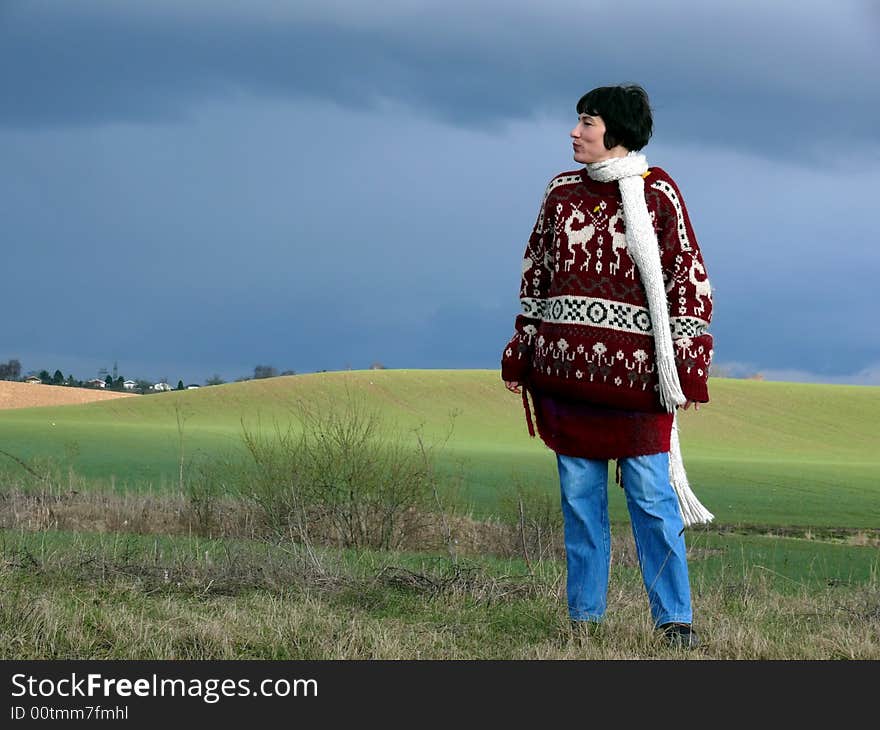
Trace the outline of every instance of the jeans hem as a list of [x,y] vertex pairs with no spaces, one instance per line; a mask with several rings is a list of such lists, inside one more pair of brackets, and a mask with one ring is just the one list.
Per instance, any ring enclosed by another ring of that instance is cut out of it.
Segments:
[[655,629],[662,625],[669,623],[679,623],[691,625],[693,621],[692,615],[684,615],[680,616],[663,617],[655,620],[654,625]]
[[603,619],[603,615],[575,612],[569,612],[569,616],[572,621],[581,622],[588,622],[601,623]]

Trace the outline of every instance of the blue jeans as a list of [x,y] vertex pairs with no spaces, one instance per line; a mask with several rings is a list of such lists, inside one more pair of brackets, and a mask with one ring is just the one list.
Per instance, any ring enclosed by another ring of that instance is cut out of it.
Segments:
[[[692,623],[692,612],[686,550],[677,498],[669,480],[669,455],[664,453],[620,459],[621,476],[631,520],[639,562],[655,626],[670,622]],[[608,512],[608,461],[574,457],[556,454],[560,480],[567,567],[567,594],[570,618],[574,620],[602,621],[606,609],[611,551],[611,540]]]

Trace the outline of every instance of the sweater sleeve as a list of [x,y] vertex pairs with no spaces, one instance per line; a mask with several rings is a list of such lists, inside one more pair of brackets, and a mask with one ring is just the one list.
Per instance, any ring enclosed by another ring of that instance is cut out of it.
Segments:
[[664,280],[666,288],[676,365],[683,393],[688,400],[705,403],[709,401],[707,382],[713,351],[713,336],[707,331],[712,318],[713,309],[712,290],[703,259],[683,198],[675,182],[667,174],[660,174],[655,181],[647,183],[660,193],[657,226]]
[[535,225],[529,237],[522,262],[522,276],[520,284],[521,313],[515,319],[513,336],[503,350],[501,361],[502,380],[524,382],[530,370],[535,337],[544,312],[552,278],[553,264],[552,255],[555,232],[555,210],[547,210],[553,185],[552,180],[546,188]]

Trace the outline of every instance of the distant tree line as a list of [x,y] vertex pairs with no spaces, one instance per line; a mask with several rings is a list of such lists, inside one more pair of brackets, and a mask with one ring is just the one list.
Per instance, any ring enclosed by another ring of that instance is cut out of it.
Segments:
[[294,375],[297,373],[293,370],[286,370],[279,372],[275,367],[268,365],[257,365],[254,369],[253,379],[261,379],[281,376]]
[[[148,394],[165,390],[183,390],[192,386],[186,385],[182,379],[178,380],[176,388],[169,385],[167,376],[153,382],[143,379],[134,379],[135,387],[125,388],[126,378],[118,373],[115,363],[112,374],[101,368],[98,375],[102,375],[103,387],[95,382],[98,378],[82,380],[78,379],[71,374],[65,376],[59,368],[50,374],[50,370],[31,371],[23,378],[21,362],[17,359],[11,359],[4,363],[0,363],[0,380],[20,381],[35,374],[43,384],[92,388]],[[280,371],[272,365],[260,364],[254,367],[253,374],[237,378],[236,382],[285,376],[296,375],[296,371],[291,369]],[[226,382],[220,375],[215,373],[204,381],[204,386],[222,385]],[[381,362],[373,362],[370,369],[381,369],[385,367]],[[156,384],[162,384],[166,387],[155,388]],[[317,372],[329,372],[325,369]]]
[[[143,379],[133,379],[133,387],[125,388],[126,377],[119,375],[115,363],[112,375],[103,369],[98,373],[104,376],[100,378],[81,380],[70,374],[65,377],[61,369],[56,369],[53,374],[47,369],[36,371],[30,371],[23,376],[21,362],[17,359],[11,359],[4,363],[0,363],[0,380],[15,381],[22,381],[32,376],[38,377],[42,384],[62,386],[90,388],[98,388],[105,390],[120,391],[147,394],[162,391],[155,389],[156,382]],[[185,389],[182,379],[178,384],[178,389]],[[167,383],[167,378],[163,378],[159,383]],[[99,385],[98,380],[104,382],[103,386]],[[172,389],[169,385],[168,390]]]
[[21,364],[19,360],[15,359],[11,359],[4,363],[0,363],[0,380],[19,380],[21,373]]
[[272,378],[282,376],[296,375],[296,371],[291,369],[280,371],[275,367],[270,365],[263,365],[261,364],[254,367],[253,375],[242,376],[236,379],[236,382],[242,382],[254,379],[261,379]]

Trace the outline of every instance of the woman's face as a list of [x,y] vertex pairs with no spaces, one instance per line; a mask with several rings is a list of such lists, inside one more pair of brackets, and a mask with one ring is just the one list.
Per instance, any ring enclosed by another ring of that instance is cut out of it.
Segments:
[[573,142],[574,160],[582,164],[595,163],[615,155],[613,151],[606,149],[603,141],[606,129],[604,122],[600,116],[591,116],[587,114],[580,114],[576,125],[570,132]]

